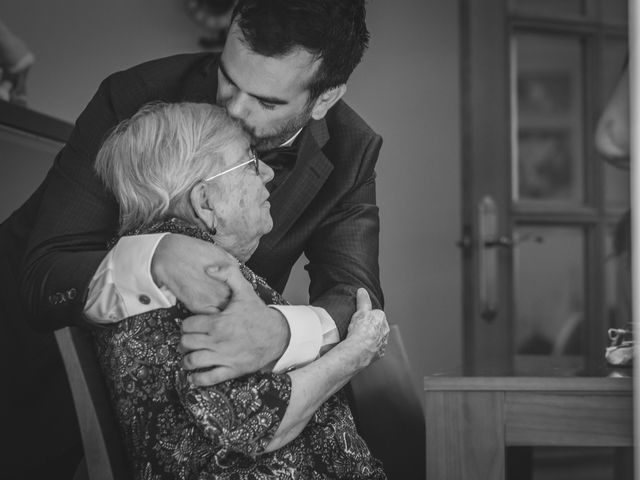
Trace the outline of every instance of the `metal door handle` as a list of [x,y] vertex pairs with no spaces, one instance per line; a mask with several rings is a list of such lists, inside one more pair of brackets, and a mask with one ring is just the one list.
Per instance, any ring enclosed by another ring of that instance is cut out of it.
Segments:
[[479,250],[479,282],[480,316],[487,321],[491,321],[497,317],[498,297],[497,293],[498,283],[498,259],[496,247],[511,247],[512,241],[507,237],[500,237],[497,232],[498,228],[497,207],[494,200],[489,196],[484,196],[478,206]]

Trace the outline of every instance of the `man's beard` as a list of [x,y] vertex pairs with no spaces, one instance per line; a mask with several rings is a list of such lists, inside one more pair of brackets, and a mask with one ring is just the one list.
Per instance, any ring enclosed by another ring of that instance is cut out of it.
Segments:
[[295,117],[290,119],[284,123],[278,131],[273,134],[267,136],[259,137],[255,135],[254,131],[243,124],[244,129],[251,136],[251,145],[258,153],[262,153],[271,150],[280,146],[288,140],[308,123],[311,117],[312,105],[305,109],[305,110]]

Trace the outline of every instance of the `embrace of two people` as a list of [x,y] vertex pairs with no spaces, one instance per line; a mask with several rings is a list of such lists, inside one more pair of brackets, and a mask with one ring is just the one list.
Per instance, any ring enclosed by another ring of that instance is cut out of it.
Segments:
[[[383,311],[378,262],[379,219],[375,193],[375,167],[382,140],[342,99],[349,76],[360,61],[368,43],[364,0],[239,0],[222,54],[186,54],[153,61],[108,76],[78,119],[67,145],[61,150],[42,188],[30,199],[20,225],[31,225],[20,286],[39,328],[55,329],[71,322],[92,326],[97,350],[136,478],[308,478],[385,479],[382,468],[359,435],[341,389],[360,370],[383,354],[389,329]],[[295,260],[303,253],[309,259],[310,305],[290,305],[280,296]]]

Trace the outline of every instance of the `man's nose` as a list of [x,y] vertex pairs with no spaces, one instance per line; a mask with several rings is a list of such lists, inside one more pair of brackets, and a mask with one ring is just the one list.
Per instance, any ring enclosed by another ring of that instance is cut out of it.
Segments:
[[225,105],[227,111],[232,118],[239,120],[245,120],[247,116],[248,110],[248,103],[249,97],[241,92],[235,92],[228,100]]

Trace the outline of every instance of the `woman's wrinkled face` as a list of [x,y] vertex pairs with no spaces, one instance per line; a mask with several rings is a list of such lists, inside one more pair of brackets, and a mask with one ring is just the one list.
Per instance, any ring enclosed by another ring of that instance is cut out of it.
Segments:
[[[257,172],[253,161],[241,167],[219,176],[207,182],[209,199],[209,203],[214,211],[217,243],[243,261],[247,260],[256,249],[260,238],[272,229],[273,224],[270,212],[269,193],[265,186],[273,177],[273,170],[261,161]],[[250,160],[253,154],[247,140],[232,142],[221,152],[222,162],[216,162],[215,171],[210,172],[212,176]]]

